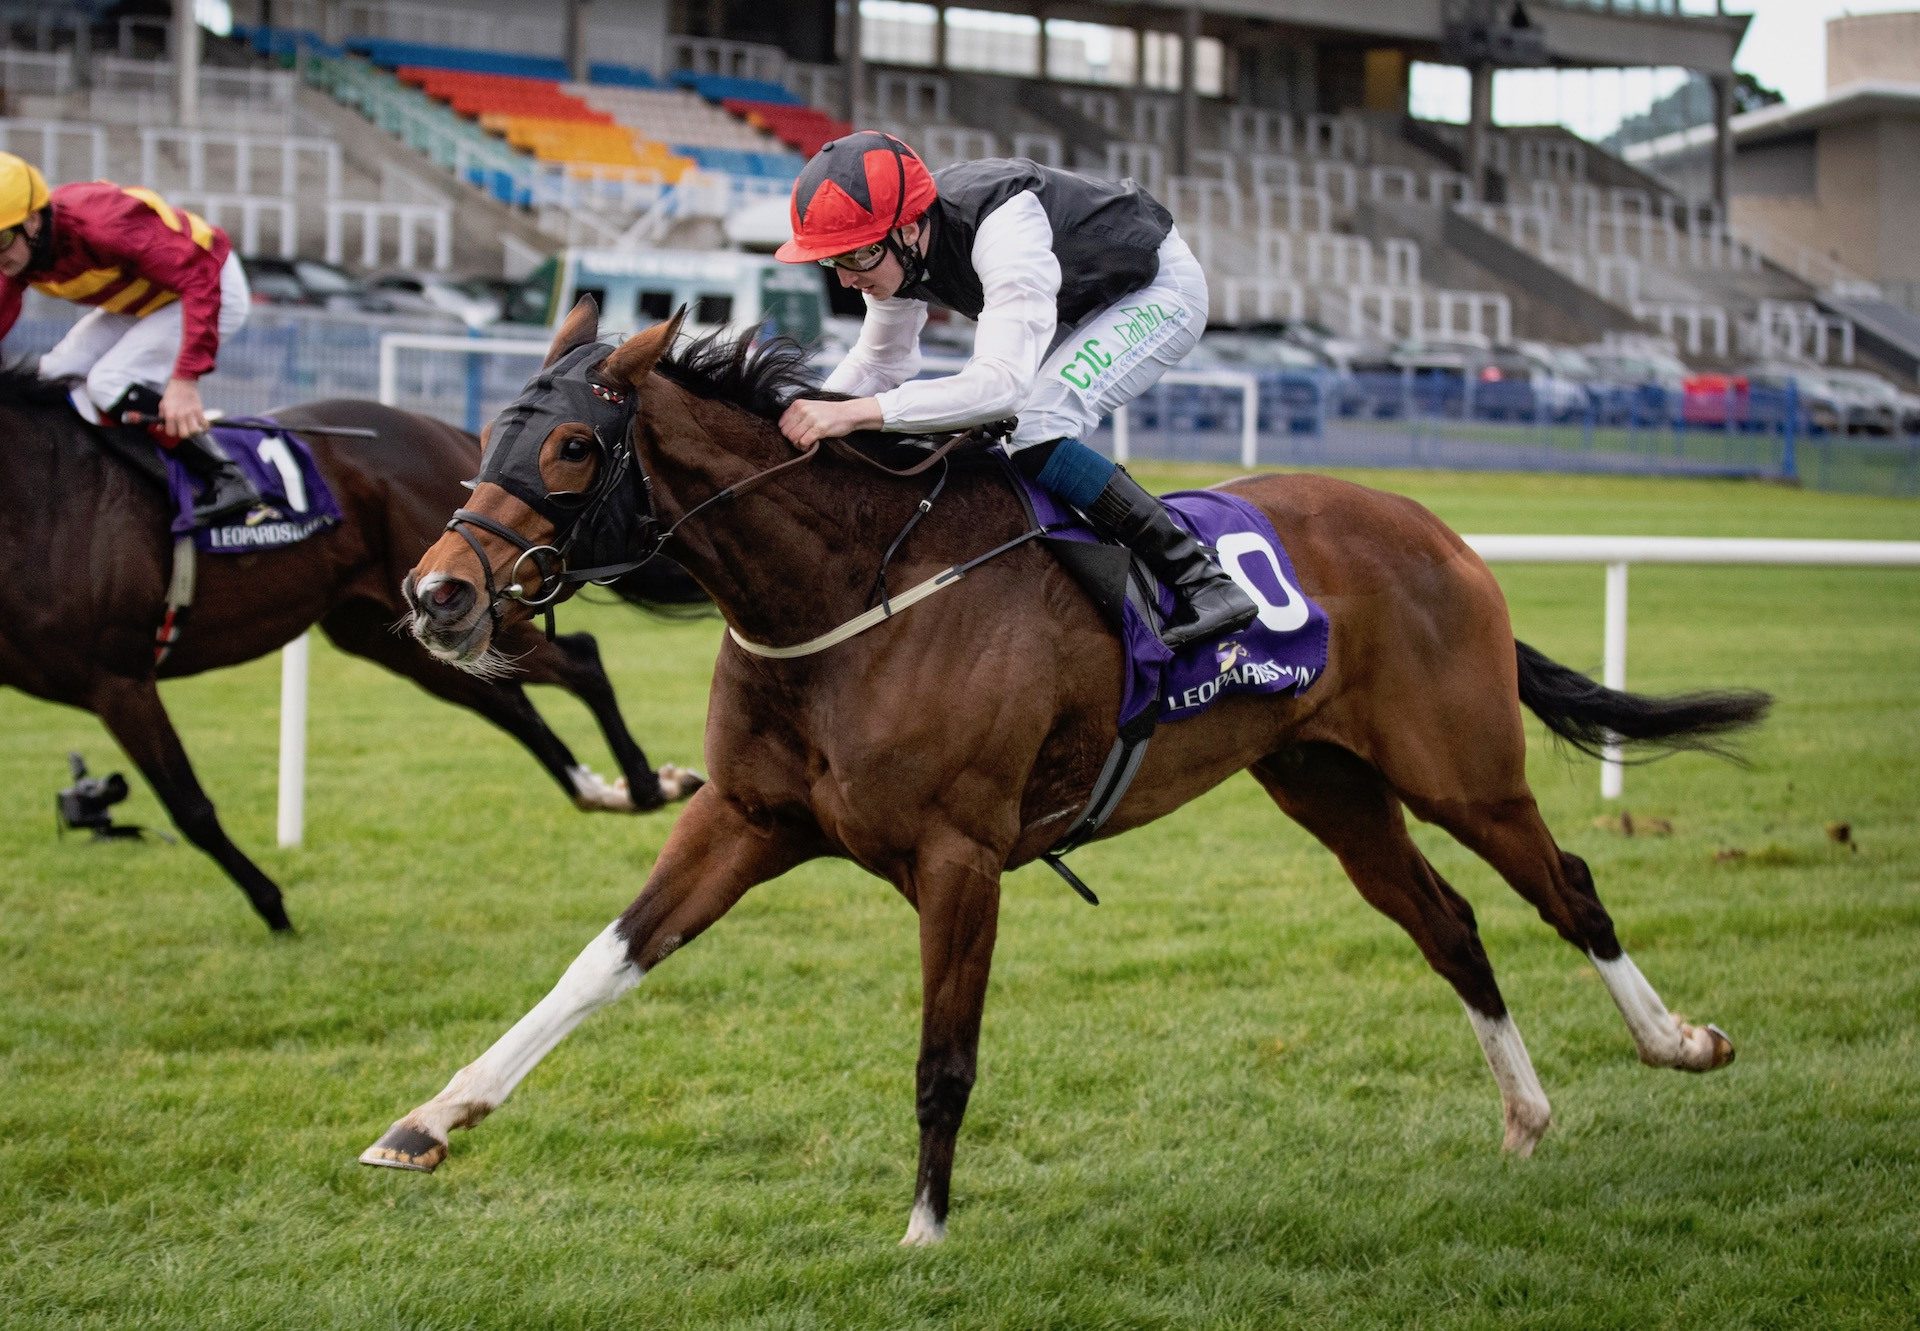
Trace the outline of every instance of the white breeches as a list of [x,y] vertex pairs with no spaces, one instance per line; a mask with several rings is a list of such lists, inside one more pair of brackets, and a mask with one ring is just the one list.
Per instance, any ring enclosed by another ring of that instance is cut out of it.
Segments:
[[[40,376],[49,380],[84,378],[86,404],[76,392],[76,406],[89,405],[101,412],[114,405],[129,386],[136,382],[161,391],[171,376],[181,348],[183,325],[181,302],[177,300],[142,319],[97,308],[86,315],[40,360]],[[251,295],[240,259],[231,253],[221,269],[221,303],[216,327],[223,343],[244,325],[250,309]]]
[[1087,439],[1105,417],[1149,388],[1193,348],[1207,324],[1209,297],[1205,273],[1177,229],[1170,231],[1158,250],[1159,270],[1150,284],[1091,316],[1060,339],[1041,366],[1033,391],[1019,411],[1019,425],[1008,446],[1013,449],[1057,438]]

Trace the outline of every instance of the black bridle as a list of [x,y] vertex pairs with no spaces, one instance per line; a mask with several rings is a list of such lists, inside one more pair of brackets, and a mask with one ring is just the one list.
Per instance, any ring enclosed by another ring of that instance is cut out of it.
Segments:
[[[613,348],[596,342],[568,353],[539,373],[497,419],[478,476],[466,485],[495,484],[549,520],[556,531],[554,543],[536,545],[507,525],[465,508],[457,510],[445,528],[465,539],[483,569],[490,613],[497,623],[508,600],[545,612],[551,637],[555,604],[570,587],[586,584],[604,585],[652,560],[684,523],[715,503],[733,498],[790,467],[810,461],[819,452],[817,445],[706,498],[668,526],[662,526],[654,510],[651,481],[631,444],[636,412],[632,389],[607,383],[593,374]],[[550,491],[539,468],[541,446],[557,427],[569,424],[586,424],[599,459],[592,485],[584,491]],[[496,585],[490,561],[469,527],[490,532],[519,551],[504,587]],[[538,579],[538,591],[529,595],[524,574],[528,564]],[[589,567],[569,567],[580,545]]]
[[[736,497],[792,467],[812,461],[822,450],[818,441],[795,456],[723,488],[687,510],[670,525],[662,526],[654,509],[651,479],[631,444],[637,408],[631,388],[606,383],[593,374],[613,348],[595,342],[570,352],[539,373],[497,419],[479,472],[468,488],[491,482],[552,522],[556,542],[538,546],[506,525],[465,508],[457,510],[445,528],[465,539],[483,570],[490,614],[498,623],[507,600],[544,612],[551,637],[555,602],[572,586],[608,583],[652,560],[684,524],[712,505]],[[557,427],[587,424],[599,461],[591,487],[582,491],[549,491],[539,468],[541,448]],[[1014,422],[1006,421],[953,434],[918,464],[896,471],[853,449],[848,454],[889,475],[911,478],[940,463],[940,481],[909,519],[882,559],[874,593],[884,602],[886,564],[944,487],[946,455],[962,445],[1006,436]],[[505,587],[496,585],[490,560],[469,527],[478,527],[519,550]],[[607,561],[575,569],[568,564],[584,538],[586,559]],[[539,592],[529,595],[522,574],[529,563],[539,580]]]
[[[445,529],[464,538],[482,567],[491,613],[497,622],[508,599],[552,613],[551,607],[573,585],[608,582],[648,561],[663,543],[641,469],[629,443],[635,413],[630,389],[608,384],[593,374],[613,348],[597,342],[571,351],[540,373],[498,417],[477,477],[466,485],[495,484],[549,520],[557,535],[554,543],[537,545],[506,525],[464,507],[455,512]],[[549,491],[539,469],[541,447],[556,427],[572,424],[587,424],[598,459],[593,485],[583,491]],[[622,555],[644,541],[648,547],[644,556],[573,570],[567,566],[584,534],[598,533],[606,525],[617,525]],[[519,551],[504,588],[496,585],[490,561],[469,527],[490,532]],[[637,475],[643,487],[626,506],[616,502]],[[538,582],[538,592],[528,593],[526,575],[529,565]]]

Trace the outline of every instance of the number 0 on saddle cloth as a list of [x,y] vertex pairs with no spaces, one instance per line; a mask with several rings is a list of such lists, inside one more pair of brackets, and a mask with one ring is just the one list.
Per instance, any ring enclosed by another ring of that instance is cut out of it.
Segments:
[[[1157,702],[1160,722],[1191,718],[1220,698],[1237,693],[1301,692],[1309,687],[1325,667],[1330,629],[1325,612],[1304,594],[1279,536],[1259,509],[1234,496],[1216,491],[1188,491],[1163,496],[1169,510],[1197,539],[1217,549],[1221,565],[1257,603],[1260,615],[1248,628],[1216,642],[1192,644],[1175,656],[1129,600],[1119,618],[1128,659],[1119,722],[1124,728]],[[1098,541],[1072,510],[1037,485],[1015,477],[1036,520],[1067,542]],[[1154,584],[1162,617],[1172,610],[1171,594]]]
[[165,453],[169,491],[176,512],[170,529],[176,537],[193,534],[197,550],[213,553],[240,553],[287,546],[340,522],[343,516],[307,445],[293,434],[258,427],[213,425],[212,434],[226,454],[248,477],[265,500],[265,509],[248,515],[251,520],[197,529],[192,519],[196,484],[192,475],[172,453]]

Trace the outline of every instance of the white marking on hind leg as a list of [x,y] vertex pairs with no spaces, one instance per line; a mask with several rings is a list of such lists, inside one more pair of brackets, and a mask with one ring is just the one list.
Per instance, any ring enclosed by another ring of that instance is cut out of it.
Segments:
[[474,1125],[500,1105],[537,1063],[587,1016],[634,988],[645,973],[629,958],[626,942],[616,934],[616,924],[610,924],[581,952],[548,994],[475,1061],[459,1071],[440,1094],[404,1119],[444,1142],[449,1130]]
[[1539,1082],[1522,1039],[1510,1016],[1489,1017],[1463,1003],[1501,1093],[1505,1128],[1502,1149],[1524,1157],[1529,1156],[1551,1122],[1550,1105]]
[[1635,1042],[1641,1062],[1652,1066],[1704,1072],[1732,1060],[1732,1042],[1714,1026],[1693,1027],[1668,1011],[1662,1000],[1625,952],[1608,962],[1588,954],[1626,1023]]
[[584,764],[568,768],[568,775],[573,787],[576,806],[585,811],[602,811],[633,812],[634,806],[624,782],[609,782]]
[[941,1243],[946,1236],[945,1224],[935,1219],[929,1200],[923,1195],[917,1199],[910,1215],[909,1225],[905,1235],[900,1242],[900,1246],[930,1246]]

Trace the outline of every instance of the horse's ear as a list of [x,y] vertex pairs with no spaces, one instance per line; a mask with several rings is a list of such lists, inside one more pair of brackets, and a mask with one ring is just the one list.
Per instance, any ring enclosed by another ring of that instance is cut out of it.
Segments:
[[598,334],[598,306],[592,295],[583,295],[563,321],[548,352],[543,368],[551,366],[568,353],[595,340]]
[[669,320],[632,336],[615,349],[603,364],[605,373],[618,382],[624,382],[636,388],[673,344],[687,312],[686,306],[681,306]]

